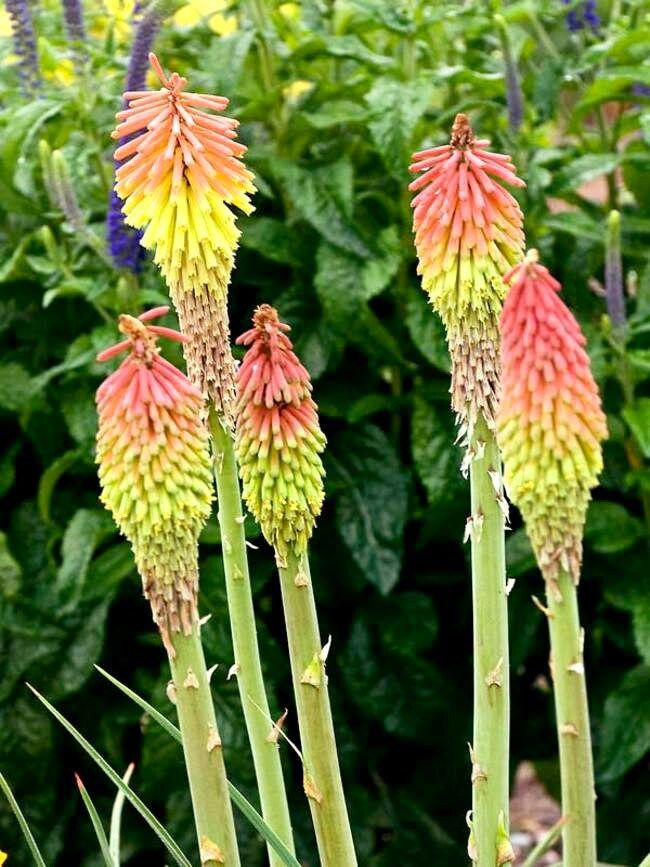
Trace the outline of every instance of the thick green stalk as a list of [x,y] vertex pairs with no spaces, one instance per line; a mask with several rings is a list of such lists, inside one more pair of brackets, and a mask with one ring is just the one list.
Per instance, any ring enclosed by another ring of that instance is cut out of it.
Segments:
[[[291,823],[277,740],[268,738],[272,729],[259,652],[252,595],[249,577],[244,526],[237,467],[232,437],[213,411],[210,422],[215,458],[215,474],[218,498],[218,515],[222,539],[222,548],[227,595],[238,684],[254,763],[263,817],[291,852],[295,853]],[[268,852],[271,867],[279,867],[283,862],[270,846]]]
[[190,788],[202,867],[239,867],[240,863],[233,816],[221,746],[198,625],[189,636],[178,632],[171,636],[175,654],[170,660],[177,709]]
[[583,660],[583,633],[580,627],[576,585],[568,574],[562,572],[555,586],[548,587],[547,598],[551,648],[551,668],[553,681],[560,756],[562,809],[566,822],[563,829],[563,867],[592,867],[596,862],[595,795],[589,714]]
[[475,456],[470,466],[471,504],[471,547],[473,602],[474,714],[472,757],[473,807],[473,860],[481,867],[490,867],[509,863],[508,818],[509,792],[509,668],[507,602],[505,568],[505,518],[499,499],[504,503],[501,482],[500,458],[495,438],[481,417],[476,424],[470,446]]
[[300,558],[290,553],[285,566],[279,568],[281,587],[304,766],[304,789],[309,802],[322,867],[354,867],[357,863],[339,766],[322,647],[307,554]]

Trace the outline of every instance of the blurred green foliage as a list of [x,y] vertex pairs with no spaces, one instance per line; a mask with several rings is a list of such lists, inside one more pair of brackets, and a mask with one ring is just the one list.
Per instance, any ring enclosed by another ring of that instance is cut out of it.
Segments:
[[[644,0],[599,3],[601,28],[568,33],[563,3],[349,0],[278,3],[231,3],[226,26],[197,1],[166,21],[155,46],[164,64],[190,77],[193,89],[228,95],[260,187],[253,217],[239,220],[243,233],[231,294],[233,332],[245,330],[255,303],[270,301],[292,325],[294,341],[312,375],[329,444],[326,506],[313,543],[313,565],[323,633],[334,637],[329,671],[345,778],[360,856],[363,865],[463,864],[470,770],[466,747],[471,728],[471,639],[468,553],[461,541],[468,500],[448,406],[448,365],[443,334],[419,287],[411,239],[407,165],[412,149],[444,142],[456,111],[469,112],[475,129],[511,155],[529,187],[520,194],[529,242],[564,285],[564,297],[582,322],[610,421],[605,472],[589,513],[581,597],[597,766],[600,857],[608,862],[639,864],[650,811],[643,759],[649,745],[650,617],[647,526],[650,518],[650,266],[647,243],[650,235],[650,99],[636,85],[650,85],[650,17]],[[149,261],[139,276],[110,268],[100,254],[112,168],[110,132],[119,103],[131,38],[128,4],[87,0],[88,62],[83,66],[65,42],[59,3],[44,0],[33,8],[45,84],[37,100],[21,96],[9,37],[0,38],[0,485],[3,521],[0,537],[0,765],[20,800],[50,863],[97,866],[96,846],[71,774],[79,769],[105,818],[114,793],[23,687],[27,679],[61,708],[118,769],[135,760],[134,785],[190,853],[194,851],[188,796],[179,749],[92,669],[96,661],[167,712],[166,665],[126,547],[100,506],[93,462],[94,391],[106,369],[93,356],[115,339],[114,316],[166,301],[164,285]],[[556,748],[545,623],[529,598],[543,589],[517,516],[508,543],[513,671],[512,760],[533,759],[553,791],[557,791]],[[235,685],[226,678],[232,660],[216,523],[211,522],[202,544],[202,609],[213,616],[205,631],[208,661],[220,664],[214,679],[229,775],[254,800],[251,765]],[[251,550],[262,650],[275,710],[292,705],[281,610],[270,554],[251,525]],[[624,341],[611,332],[601,295],[607,211],[621,209],[629,319]],[[36,145],[41,137],[65,156],[86,225],[71,226],[46,198]],[[492,15],[500,12],[506,21],[524,96],[524,122],[517,132],[508,129],[501,40]],[[155,838],[126,808],[123,857],[129,866],[163,863]],[[300,853],[315,863],[298,762],[286,749]],[[30,863],[10,812],[0,803],[0,843],[16,866]],[[243,827],[243,863],[262,864],[263,846]],[[296,737],[295,714],[289,713],[288,734]]]

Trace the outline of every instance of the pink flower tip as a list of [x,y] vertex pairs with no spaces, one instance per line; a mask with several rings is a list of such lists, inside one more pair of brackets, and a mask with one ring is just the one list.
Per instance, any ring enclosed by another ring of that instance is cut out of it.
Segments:
[[143,313],[137,318],[127,314],[121,314],[118,318],[118,327],[121,333],[125,334],[127,338],[97,354],[96,358],[97,362],[104,362],[128,350],[136,357],[142,358],[146,361],[156,351],[157,337],[165,337],[176,342],[186,343],[190,339],[178,331],[164,326],[148,325],[143,324],[167,314],[170,308],[166,306],[159,306]]

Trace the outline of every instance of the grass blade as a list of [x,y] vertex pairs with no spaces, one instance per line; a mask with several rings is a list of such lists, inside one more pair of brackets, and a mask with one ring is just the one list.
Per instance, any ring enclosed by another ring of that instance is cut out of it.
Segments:
[[[232,801],[262,837],[275,851],[287,867],[300,867],[300,863],[277,835],[268,825],[254,807],[239,790],[228,781],[228,789]],[[160,712],[135,692],[99,666],[95,665],[96,669],[117,688],[130,698],[137,704],[172,737],[179,743],[182,743],[180,730]]]
[[110,853],[109,846],[101,819],[93,802],[79,775],[75,774],[76,782],[83,801],[89,814],[100,848],[106,867],[116,867]]
[[[120,867],[120,851],[121,821],[122,811],[125,799],[125,795],[123,790],[119,789],[116,795],[111,813],[111,817],[109,835],[109,848],[112,859],[116,867]],[[125,784],[129,785],[135,766],[132,762],[128,767],[122,779]]]
[[169,853],[180,867],[192,867],[191,863],[183,853],[168,832],[149,809],[121,778],[120,776],[71,723],[46,699],[30,685],[26,684],[38,699],[75,739],[118,788],[122,790],[126,798],[140,814],[162,842]]
[[559,838],[561,834],[562,828],[566,821],[566,817],[561,817],[550,829],[545,836],[531,851],[523,863],[522,867],[534,867],[538,861],[554,844]]
[[0,787],[5,795],[22,831],[35,863],[37,867],[47,867],[44,860],[37,845],[27,821],[18,804],[5,777],[0,772]]

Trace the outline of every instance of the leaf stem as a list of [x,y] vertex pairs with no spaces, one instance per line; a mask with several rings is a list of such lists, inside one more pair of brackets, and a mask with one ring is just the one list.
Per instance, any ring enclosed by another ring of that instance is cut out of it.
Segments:
[[580,627],[577,594],[577,589],[569,575],[562,572],[556,586],[547,588],[552,668],[560,756],[562,809],[566,822],[563,829],[563,867],[582,867],[596,863],[595,795],[589,714],[583,660],[583,645],[584,635]]
[[202,865],[206,867],[239,867],[240,863],[232,808],[227,786],[225,768],[199,630],[196,626],[189,635],[174,633],[171,638],[175,654],[169,658],[175,689],[177,708]]
[[[264,682],[258,644],[252,593],[250,584],[238,473],[232,437],[213,411],[210,421],[215,456],[214,469],[217,488],[225,579],[238,684],[254,763],[263,817],[291,852],[295,853],[291,822],[278,744],[268,739],[270,728],[268,721],[271,717]],[[282,862],[275,851],[269,847],[269,857],[272,867],[278,867]]]
[[502,822],[507,834],[509,795],[509,663],[505,555],[505,517],[497,499],[501,494],[500,457],[494,434],[481,417],[476,423],[470,446],[475,456],[470,467],[470,475],[472,522],[471,547],[473,612],[474,687],[474,715],[472,757],[473,809],[472,813],[477,863],[480,867],[494,867],[499,838],[499,827]]
[[357,863],[339,765],[322,647],[307,554],[299,558],[291,553],[283,566],[278,563],[293,682],[304,763],[303,785],[309,802],[322,867],[356,867]]

